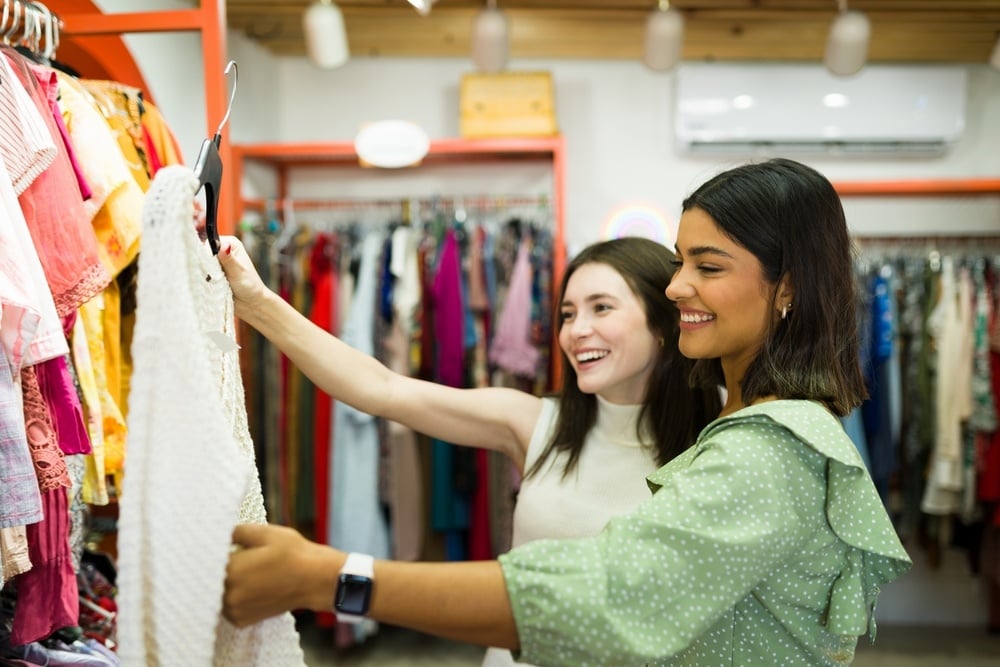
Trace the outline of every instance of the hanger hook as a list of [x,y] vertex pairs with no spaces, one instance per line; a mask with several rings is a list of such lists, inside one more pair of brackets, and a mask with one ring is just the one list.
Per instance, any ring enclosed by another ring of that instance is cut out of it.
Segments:
[[222,130],[229,120],[234,102],[238,81],[238,68],[235,60],[230,60],[224,70],[224,74],[228,75],[232,69],[233,73],[233,82],[227,107],[225,114],[216,132],[216,136],[221,136]]
[[3,42],[11,46],[11,40],[20,26],[23,7],[20,3],[15,3],[12,8],[12,19],[3,36]]

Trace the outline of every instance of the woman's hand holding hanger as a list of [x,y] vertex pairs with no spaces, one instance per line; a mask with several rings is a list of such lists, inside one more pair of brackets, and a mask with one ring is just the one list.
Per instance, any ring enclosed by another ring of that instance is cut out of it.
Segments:
[[237,317],[244,320],[252,317],[253,312],[262,301],[271,293],[261,279],[241,241],[234,236],[220,236],[220,250],[217,256],[226,275],[233,293],[234,303]]

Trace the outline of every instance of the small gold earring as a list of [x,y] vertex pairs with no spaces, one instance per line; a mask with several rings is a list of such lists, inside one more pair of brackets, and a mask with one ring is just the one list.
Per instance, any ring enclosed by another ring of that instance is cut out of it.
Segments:
[[781,313],[781,319],[786,319],[788,311],[792,308],[792,303],[789,303],[783,307]]
[[665,343],[665,339],[662,337],[661,337],[658,339],[660,347],[663,347]]

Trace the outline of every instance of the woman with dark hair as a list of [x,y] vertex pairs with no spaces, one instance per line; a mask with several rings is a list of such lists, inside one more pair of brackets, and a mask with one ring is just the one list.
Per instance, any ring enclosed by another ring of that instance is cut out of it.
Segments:
[[[709,180],[685,200],[681,209],[696,222],[712,221],[721,234],[751,254],[759,264],[764,284],[771,286],[770,299],[782,317],[765,319],[762,341],[752,347],[752,362],[743,372],[724,373],[723,358],[683,353],[696,361],[694,377],[707,385],[739,380],[740,386],[730,399],[739,401],[735,409],[768,397],[797,398],[820,402],[836,415],[843,416],[867,397],[860,366],[851,244],[841,204],[832,186],[823,176],[789,160],[777,159],[767,163],[737,168]],[[717,280],[721,272],[704,264],[701,272]],[[683,298],[672,296],[669,289],[666,296],[677,303],[684,320]],[[720,338],[728,335],[718,321],[713,329]],[[726,281],[724,289],[737,299],[733,285]],[[703,248],[698,257],[712,257]],[[672,289],[682,289],[680,279]]]
[[[365,589],[372,595],[366,612],[375,619],[459,640],[511,647],[528,661],[544,666],[633,665],[843,665],[852,663],[858,636],[875,634],[874,610],[880,587],[904,574],[910,564],[863,463],[837,419],[863,400],[851,267],[851,245],[840,200],[828,179],[801,163],[780,159],[726,170],[700,187],[684,202],[676,246],[676,271],[665,292],[680,314],[679,348],[686,357],[698,360],[696,375],[711,384],[722,380],[728,392],[721,417],[703,429],[694,445],[646,478],[654,494],[630,514],[612,519],[596,537],[568,540],[538,540],[514,549],[494,562],[451,564],[377,562]],[[346,556],[281,527],[241,526],[233,533],[238,549],[229,560],[224,614],[239,625],[299,606],[322,610],[350,588],[337,574]]]
[[[541,538],[595,536],[612,517],[629,512],[650,495],[644,477],[686,449],[720,409],[718,387],[693,388],[687,383],[692,363],[677,352],[678,312],[662,307],[662,290],[673,271],[673,253],[661,244],[643,238],[624,238],[590,245],[570,261],[561,283],[558,305],[559,339],[565,376],[563,389],[557,396],[543,398],[510,388],[459,389],[401,375],[316,327],[275,294],[265,290],[238,241],[229,238],[220,258],[233,286],[237,315],[263,333],[320,387],[336,399],[366,413],[389,419],[440,440],[503,452],[524,475],[514,510],[512,544],[516,546]],[[492,667],[515,664],[507,649],[490,649],[483,664]]]

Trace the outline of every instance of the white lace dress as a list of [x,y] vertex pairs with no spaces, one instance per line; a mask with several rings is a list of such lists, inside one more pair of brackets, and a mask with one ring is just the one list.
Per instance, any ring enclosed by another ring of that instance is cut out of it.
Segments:
[[305,665],[292,615],[287,614],[238,630],[220,616],[225,574],[233,527],[238,523],[265,523],[266,515],[248,427],[234,329],[232,293],[217,260],[198,238],[193,225],[197,181],[188,167],[172,166],[159,170],[145,200],[137,293],[138,306],[132,347],[133,369],[128,406],[128,439],[118,533],[119,651],[123,666],[293,666]]

